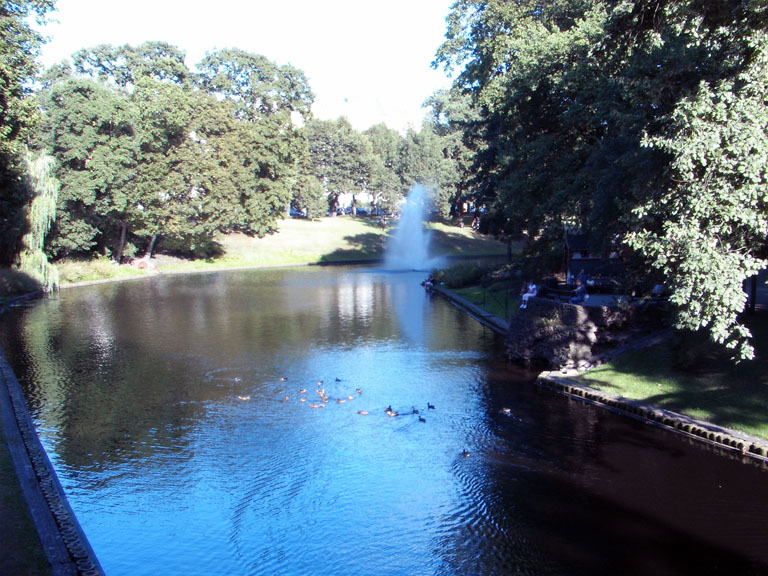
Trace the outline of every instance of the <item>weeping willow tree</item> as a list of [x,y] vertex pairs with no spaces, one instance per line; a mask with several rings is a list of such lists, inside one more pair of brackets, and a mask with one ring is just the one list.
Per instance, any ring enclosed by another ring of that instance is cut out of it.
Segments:
[[59,184],[53,173],[54,159],[42,152],[33,158],[28,151],[25,157],[26,174],[25,183],[32,199],[27,212],[27,219],[28,231],[22,238],[22,249],[19,255],[19,268],[41,281],[43,289],[49,292],[57,288],[59,282],[58,271],[48,260],[44,250],[45,239],[56,217],[56,207],[59,188]]

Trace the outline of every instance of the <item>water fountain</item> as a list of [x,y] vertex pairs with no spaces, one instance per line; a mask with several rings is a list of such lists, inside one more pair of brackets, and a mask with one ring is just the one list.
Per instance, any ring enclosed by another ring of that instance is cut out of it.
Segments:
[[431,236],[428,230],[425,230],[423,223],[428,204],[428,190],[419,184],[413,186],[404,205],[396,230],[388,246],[385,261],[385,269],[401,271],[427,271],[437,266],[438,260],[429,254]]

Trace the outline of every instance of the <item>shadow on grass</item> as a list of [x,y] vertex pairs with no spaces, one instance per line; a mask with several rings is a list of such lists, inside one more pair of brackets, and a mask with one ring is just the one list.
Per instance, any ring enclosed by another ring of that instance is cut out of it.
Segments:
[[768,438],[768,367],[768,314],[749,317],[746,322],[753,334],[753,343],[756,349],[756,359],[735,364],[731,361],[728,351],[705,341],[701,335],[682,336],[677,343],[658,346],[621,355],[603,369],[598,368],[583,377],[585,383],[622,396],[631,396],[652,405],[705,420],[715,424],[735,429],[764,438]]
[[28,274],[15,269],[3,268],[0,271],[0,301],[9,299],[27,294],[39,292],[42,288],[41,282]]
[[388,235],[374,232],[352,235],[343,237],[349,248],[338,249],[321,257],[320,263],[344,262],[359,260],[382,259],[385,255]]
[[462,233],[443,230],[431,229],[431,244],[433,251],[441,255],[456,256],[497,255],[503,256],[507,254],[507,246],[490,238],[479,238],[469,237]]

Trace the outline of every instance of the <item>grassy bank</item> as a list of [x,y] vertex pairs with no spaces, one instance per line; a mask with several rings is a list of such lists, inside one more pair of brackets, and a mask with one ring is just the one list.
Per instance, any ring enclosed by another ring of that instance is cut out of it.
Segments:
[[749,317],[747,323],[753,332],[757,358],[737,364],[731,362],[727,352],[706,341],[703,335],[688,335],[669,343],[623,354],[610,363],[586,372],[577,379],[583,383],[610,393],[634,399],[768,440],[768,316],[763,314]]
[[[276,233],[260,238],[237,234],[222,236],[216,239],[221,256],[205,260],[182,259],[160,254],[152,260],[155,271],[162,272],[196,271],[243,267],[261,267],[383,259],[389,238],[395,229],[391,226],[381,227],[376,219],[344,216],[311,221],[300,219],[288,219],[280,221]],[[434,223],[429,226],[432,231],[432,250],[435,255],[466,256],[495,254],[506,255],[506,246],[471,229]],[[136,269],[126,265],[119,266],[105,258],[57,262],[62,285],[88,281],[148,275],[148,271]],[[5,270],[5,282],[0,278],[0,298],[32,291],[37,288],[17,272]]]

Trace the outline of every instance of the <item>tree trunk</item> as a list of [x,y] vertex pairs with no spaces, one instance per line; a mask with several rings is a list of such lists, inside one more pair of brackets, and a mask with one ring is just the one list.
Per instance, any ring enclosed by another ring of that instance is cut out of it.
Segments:
[[146,259],[150,259],[152,256],[152,252],[157,238],[156,234],[152,236],[147,248],[146,252],[144,256]]
[[127,231],[127,224],[124,220],[121,224],[121,228],[120,239],[117,253],[116,258],[116,262],[121,265],[125,243]]

